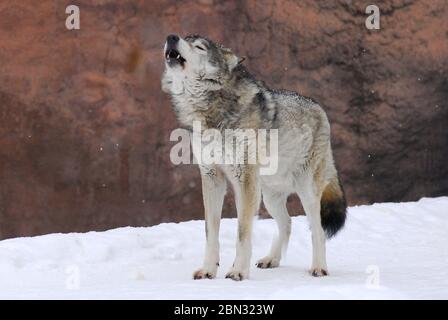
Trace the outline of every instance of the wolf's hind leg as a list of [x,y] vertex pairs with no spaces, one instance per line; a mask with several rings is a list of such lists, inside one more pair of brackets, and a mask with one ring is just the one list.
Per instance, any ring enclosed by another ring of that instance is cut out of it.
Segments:
[[291,219],[288,213],[286,206],[287,194],[283,193],[278,193],[268,190],[263,190],[263,201],[268,212],[276,221],[278,229],[278,234],[273,240],[270,252],[267,256],[259,260],[256,264],[258,268],[274,268],[278,267],[282,256],[282,251],[286,250],[291,232]]
[[205,213],[206,251],[202,268],[196,271],[193,275],[194,279],[211,279],[216,277],[216,275],[219,263],[219,233],[221,214],[223,201],[226,191],[226,180],[224,174],[220,171],[213,170],[209,171],[201,167],[202,187],[203,198]]
[[301,201],[311,228],[313,253],[312,264],[310,272],[313,276],[324,276],[328,275],[326,260],[326,238],[324,230],[321,224],[320,205],[320,201],[322,192],[318,185],[311,175],[304,177],[300,180],[298,191],[297,191]]

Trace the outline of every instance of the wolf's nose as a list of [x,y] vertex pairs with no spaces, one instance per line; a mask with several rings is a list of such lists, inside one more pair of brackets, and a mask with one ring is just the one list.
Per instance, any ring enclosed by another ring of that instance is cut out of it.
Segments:
[[167,39],[167,43],[169,44],[173,44],[178,42],[179,41],[179,37],[176,35],[172,34],[168,36]]

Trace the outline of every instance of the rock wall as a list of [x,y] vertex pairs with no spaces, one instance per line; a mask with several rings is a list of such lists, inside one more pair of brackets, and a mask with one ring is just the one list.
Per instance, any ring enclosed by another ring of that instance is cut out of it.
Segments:
[[[445,0],[425,1],[390,0],[377,2],[381,12],[381,31],[370,31],[365,28],[365,8],[371,1],[314,1],[212,1],[77,0],[81,13],[81,30],[68,31],[65,27],[65,8],[73,1],[0,1],[0,238],[58,232],[101,230],[127,225],[146,226],[162,222],[202,218],[201,188],[198,169],[193,166],[173,166],[169,159],[170,147],[169,134],[177,125],[167,97],[160,91],[160,78],[163,67],[162,47],[167,33],[203,34],[224,44],[246,59],[245,63],[256,76],[272,86],[295,90],[320,102],[327,111],[332,124],[335,156],[350,205],[383,201],[403,201],[448,194],[448,29],[448,4]],[[223,216],[234,216],[232,198],[227,198]],[[291,213],[300,213],[297,199],[292,198],[289,204]]]

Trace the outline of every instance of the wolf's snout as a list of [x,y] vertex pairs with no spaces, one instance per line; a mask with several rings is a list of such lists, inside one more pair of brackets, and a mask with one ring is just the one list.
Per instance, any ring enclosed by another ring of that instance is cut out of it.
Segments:
[[183,65],[186,61],[182,56],[179,51],[178,46],[180,38],[176,35],[172,34],[167,37],[166,44],[166,46],[165,57],[169,65],[172,66],[178,64],[179,64]]
[[179,41],[179,37],[176,35],[172,34],[167,36],[167,40],[166,40],[168,45],[172,45],[177,43]]

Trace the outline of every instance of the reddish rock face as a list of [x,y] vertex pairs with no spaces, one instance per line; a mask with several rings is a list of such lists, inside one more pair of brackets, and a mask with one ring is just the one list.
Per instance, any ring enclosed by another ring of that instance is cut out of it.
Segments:
[[[198,171],[194,166],[175,166],[170,163],[169,150],[174,143],[169,141],[170,132],[177,126],[168,98],[160,91],[160,79],[164,64],[162,50],[166,34],[199,33],[221,42],[241,56],[247,56],[245,63],[252,73],[272,87],[295,90],[320,102],[327,111],[332,124],[335,157],[350,204],[414,200],[424,196],[440,196],[448,193],[448,31],[448,5],[446,1],[381,1],[381,31],[369,31],[364,27],[366,1],[200,1],[180,3],[176,1],[101,0],[77,1],[81,11],[81,30],[68,31],[65,27],[65,1],[27,1],[0,1],[0,238],[58,232],[101,230],[127,225],[146,226],[162,222],[202,219],[201,186]],[[224,216],[235,215],[230,196],[225,203]],[[298,201],[289,202],[291,213],[299,213]]]

